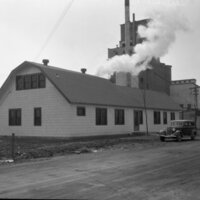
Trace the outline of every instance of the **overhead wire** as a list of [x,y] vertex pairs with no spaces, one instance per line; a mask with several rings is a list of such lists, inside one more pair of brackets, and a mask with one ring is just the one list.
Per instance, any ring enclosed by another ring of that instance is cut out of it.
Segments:
[[70,3],[68,3],[58,19],[56,23],[49,34],[42,46],[35,58],[34,60],[37,60],[40,56],[41,54],[44,50],[48,44],[51,39],[53,35],[56,31],[64,18],[70,9],[75,0],[71,0]]

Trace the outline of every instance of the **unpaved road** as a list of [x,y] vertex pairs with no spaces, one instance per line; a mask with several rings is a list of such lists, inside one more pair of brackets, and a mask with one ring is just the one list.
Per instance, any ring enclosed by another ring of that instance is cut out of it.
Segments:
[[124,200],[128,199],[133,200],[193,200],[200,199],[200,140],[195,141],[171,142],[162,143],[157,142],[158,145],[144,145],[142,144],[125,148],[117,148],[95,153],[75,155],[69,155],[60,157],[56,157],[51,159],[17,164],[0,166],[0,198],[44,198],[48,199],[52,198],[57,199],[94,199]]

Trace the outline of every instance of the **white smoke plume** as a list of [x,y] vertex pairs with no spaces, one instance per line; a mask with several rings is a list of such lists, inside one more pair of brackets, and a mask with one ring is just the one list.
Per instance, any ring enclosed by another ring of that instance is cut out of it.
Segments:
[[176,36],[177,31],[183,31],[187,30],[186,21],[187,21],[178,10],[170,8],[170,10],[161,11],[155,10],[149,14],[150,21],[147,26],[148,27],[142,26],[138,26],[138,33],[140,37],[146,39],[141,43],[136,45],[134,49],[135,53],[131,56],[128,55],[116,56],[109,60],[102,66],[98,69],[97,74],[98,76],[107,77],[113,74],[113,72],[129,72],[133,75],[138,75],[142,71],[148,68],[151,68],[148,63],[154,58],[160,58],[164,56],[169,52],[170,46],[175,42]]

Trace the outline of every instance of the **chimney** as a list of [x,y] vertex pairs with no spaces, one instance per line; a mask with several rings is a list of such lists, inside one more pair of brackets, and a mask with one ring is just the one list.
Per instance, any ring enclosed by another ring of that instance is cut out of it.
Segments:
[[130,11],[129,4],[129,0],[125,0],[125,49],[126,53],[128,53],[130,45]]
[[47,59],[43,59],[42,61],[45,66],[47,66],[49,62],[49,60]]
[[81,68],[82,75],[83,74],[85,74],[87,70],[86,68]]

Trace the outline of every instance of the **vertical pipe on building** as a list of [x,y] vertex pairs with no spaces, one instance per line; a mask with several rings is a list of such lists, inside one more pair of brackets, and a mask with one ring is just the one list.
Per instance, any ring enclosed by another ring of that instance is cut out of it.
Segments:
[[132,29],[132,43],[134,47],[136,44],[136,32],[135,28],[136,30],[135,23],[135,15],[133,12],[133,16]]
[[148,85],[147,78],[147,69],[145,75],[146,76],[145,79],[144,84],[145,82],[144,88],[144,90],[143,93],[144,91],[143,96],[144,106],[146,123],[146,134],[149,135],[148,124],[148,119],[147,110],[146,101],[146,97],[147,83]]
[[130,45],[130,11],[129,4],[129,0],[125,0],[125,52],[128,53]]

